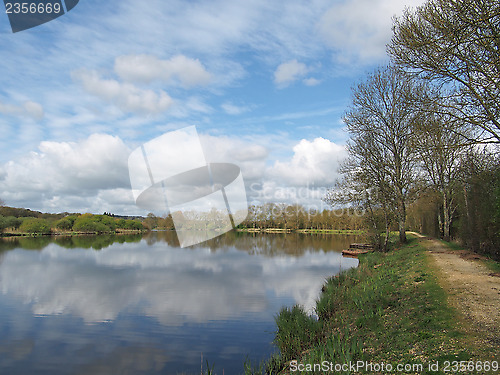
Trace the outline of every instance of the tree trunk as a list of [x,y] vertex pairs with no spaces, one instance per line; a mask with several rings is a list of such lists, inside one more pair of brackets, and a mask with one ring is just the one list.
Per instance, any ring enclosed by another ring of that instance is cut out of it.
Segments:
[[468,236],[470,240],[469,244],[473,252],[479,252],[479,243],[476,232],[475,227],[475,216],[472,210],[470,199],[466,186],[464,185],[463,189],[464,191],[464,198],[467,218],[467,222]]
[[406,208],[405,203],[403,199],[401,199],[400,204],[398,215],[399,235],[399,242],[401,243],[405,243],[406,241],[406,231],[405,233],[406,227]]
[[443,192],[443,240],[449,242],[450,240],[450,230],[451,224],[450,211],[448,199],[448,194],[445,192]]
[[388,250],[388,246],[390,230],[390,223],[388,219],[388,216],[387,211],[384,206],[385,229],[385,238],[383,246],[383,252],[387,252]]

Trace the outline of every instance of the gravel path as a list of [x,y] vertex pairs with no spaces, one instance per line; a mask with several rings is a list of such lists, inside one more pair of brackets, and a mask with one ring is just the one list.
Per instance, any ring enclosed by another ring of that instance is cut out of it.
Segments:
[[443,288],[448,292],[449,302],[463,314],[466,331],[475,333],[478,338],[485,344],[498,349],[500,345],[500,274],[495,274],[479,261],[482,257],[467,250],[451,250],[437,240],[424,237],[414,233],[419,236],[422,244],[428,249],[440,272],[440,282]]

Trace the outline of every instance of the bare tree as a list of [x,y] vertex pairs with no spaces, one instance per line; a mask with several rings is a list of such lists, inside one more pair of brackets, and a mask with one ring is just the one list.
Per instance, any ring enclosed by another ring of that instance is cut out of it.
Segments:
[[[358,149],[357,151],[351,150],[351,155],[342,166],[343,179],[337,182],[335,187],[328,190],[326,196],[322,199],[333,207],[339,206],[350,207],[356,210],[364,212],[364,217],[369,228],[368,231],[372,241],[380,250],[387,251],[390,228],[395,210],[393,205],[394,201],[391,192],[386,181],[386,176],[383,169],[375,168],[368,163],[364,163],[364,158],[356,157],[360,154],[366,155],[365,150]],[[384,242],[382,242],[381,232],[385,231]]]
[[420,121],[415,124],[415,131],[414,144],[419,153],[422,167],[425,172],[431,187],[437,191],[441,197],[442,211],[437,215],[444,241],[450,241],[450,234],[453,217],[458,207],[458,203],[456,198],[460,161],[464,154],[470,147],[463,144],[461,134],[468,134],[467,127],[453,120],[450,115],[444,115],[438,111],[444,102],[437,95],[431,95],[432,97],[422,102],[425,114]]
[[452,109],[449,113],[460,121],[467,121],[480,131],[473,140],[500,143],[500,2],[496,0],[430,0],[415,10],[406,10],[402,17],[394,20],[392,41],[388,46],[388,52],[395,64],[407,71],[434,81],[440,84],[443,90],[449,98]]
[[353,91],[352,105],[343,118],[351,137],[348,147],[349,153],[358,166],[371,180],[374,185],[378,185],[379,192],[383,195],[383,201],[394,201],[399,228],[399,240],[405,243],[406,207],[416,185],[418,174],[417,168],[418,158],[417,150],[413,147],[414,123],[419,120],[419,112],[415,110],[413,103],[420,88],[411,78],[392,67],[388,67],[374,73],[368,77],[367,81],[358,85]]

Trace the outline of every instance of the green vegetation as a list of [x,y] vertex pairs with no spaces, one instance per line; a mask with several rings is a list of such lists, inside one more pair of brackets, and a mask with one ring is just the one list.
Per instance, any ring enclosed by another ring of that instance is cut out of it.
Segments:
[[5,229],[10,228],[16,229],[20,227],[22,220],[13,216],[9,216],[5,217],[0,215],[0,233],[4,231]]
[[51,234],[51,229],[50,225],[47,220],[39,218],[25,218],[19,228],[20,231],[25,233],[32,234]]
[[69,231],[72,229],[77,217],[76,215],[70,215],[72,216],[67,216],[55,222],[55,227],[61,230],[65,231]]
[[[0,232],[4,235],[36,235],[59,234],[78,234],[85,233],[92,234],[138,231],[142,231],[147,228],[140,220],[132,219],[116,218],[109,214],[98,215],[88,214],[45,214],[40,212],[3,206],[0,206]],[[4,214],[10,214],[6,217]]]
[[[425,368],[430,362],[450,360],[492,360],[497,353],[488,353],[472,346],[457,325],[455,311],[447,306],[445,293],[439,285],[425,250],[414,237],[409,236],[408,243],[387,253],[374,253],[361,256],[359,268],[349,270],[328,280],[316,305],[317,319],[307,315],[300,306],[283,309],[276,318],[277,327],[275,342],[281,353],[273,356],[265,365],[254,367],[245,365],[247,374],[257,373],[282,374],[288,373],[292,359],[304,365],[320,363],[324,360],[335,363],[346,363],[359,360],[375,363],[385,362],[395,366],[401,363],[425,364],[423,373],[430,373]],[[307,373],[324,373],[311,371]]]

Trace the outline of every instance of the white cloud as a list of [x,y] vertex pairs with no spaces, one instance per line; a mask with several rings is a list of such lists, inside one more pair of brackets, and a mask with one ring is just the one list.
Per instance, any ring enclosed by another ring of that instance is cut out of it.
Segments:
[[131,55],[121,56],[116,58],[114,67],[115,71],[123,80],[135,83],[150,83],[156,80],[159,80],[167,83],[171,83],[177,81],[184,87],[189,87],[208,84],[211,80],[212,76],[205,68],[198,59],[192,59],[182,55],[178,55],[166,60],[161,60],[155,56],[142,54],[144,55]]
[[403,9],[408,6],[416,6],[422,4],[425,0],[407,0],[403,2],[399,0],[353,0],[333,5],[321,18],[318,24],[318,29],[326,44],[333,48],[338,62],[346,64],[358,63],[365,64],[386,58],[385,46],[390,40],[391,35],[392,17],[401,14]]
[[72,73],[73,79],[81,84],[85,91],[95,96],[108,103],[113,104],[125,112],[136,112],[146,114],[157,114],[165,111],[171,107],[174,102],[172,98],[161,89],[157,94],[152,90],[141,89],[129,83],[121,83],[112,79],[103,79],[96,71],[83,69]]
[[230,115],[239,115],[247,112],[251,109],[247,106],[237,106],[230,102],[226,102],[221,105],[221,107],[225,112],[226,113]]
[[334,184],[339,176],[338,171],[340,165],[347,155],[345,147],[320,137],[312,140],[303,139],[293,147],[293,154],[290,158],[282,157],[271,165],[264,168],[264,172],[260,172],[259,178],[254,179],[247,187],[248,201],[252,204],[261,204],[269,202],[275,203],[298,204],[311,208],[315,208],[321,210],[331,208],[321,200],[326,195],[326,190]]
[[297,80],[308,73],[309,69],[305,64],[301,63],[295,59],[290,61],[280,64],[276,70],[274,74],[274,82],[280,87],[285,87]]
[[0,113],[17,116],[28,117],[34,120],[41,120],[44,116],[44,111],[42,105],[38,103],[29,100],[18,106],[14,105],[0,103]]
[[[128,166],[129,149],[119,137],[102,134],[93,134],[86,139],[76,142],[41,142],[37,151],[17,160],[9,161],[0,167],[0,196],[10,205],[52,212],[66,211],[99,213],[105,211],[127,214],[147,214],[135,205],[130,185]],[[287,137],[240,138],[233,136],[217,136],[200,134],[200,140],[206,162],[232,163],[240,167],[247,190],[248,201],[253,203],[270,201],[277,202],[298,203],[306,205],[321,204],[322,191],[333,184],[338,175],[337,170],[346,153],[344,147],[324,138],[306,139],[294,143],[292,155],[275,161],[278,155],[287,154],[293,145]]]
[[[37,152],[33,152],[17,160],[12,160],[0,166],[0,196],[9,205],[53,212],[67,211],[72,212],[88,212],[99,213],[105,211],[120,213],[145,214],[135,204],[130,185],[128,166],[128,159],[131,151],[118,136],[102,134],[93,134],[86,139],[76,142],[64,142],[44,141],[39,144]],[[226,136],[214,136],[199,134],[205,158],[209,162],[233,163],[241,168],[243,179],[248,182],[260,180],[266,171],[266,161],[269,154],[267,148],[254,142]]]
[[85,211],[93,208],[100,212],[102,208],[102,199],[99,205],[97,202],[102,191],[112,190],[120,196],[122,203],[126,201],[125,195],[131,198],[129,202],[133,203],[129,182],[127,162],[129,151],[120,138],[104,134],[93,134],[88,138],[79,142],[53,142],[45,141],[40,143],[38,152],[33,152],[19,160],[9,162],[4,165],[0,174],[0,194],[9,205],[54,211],[79,210]]
[[274,165],[269,169],[267,175],[271,177],[285,185],[298,186],[312,185],[319,186],[328,186],[334,183],[338,175],[338,168],[346,153],[344,146],[338,145],[326,139],[320,137],[311,141],[303,139],[293,148],[294,154],[290,161],[276,161]]
[[214,162],[233,163],[241,168],[242,175],[246,182],[254,181],[263,177],[266,167],[266,162],[269,152],[267,148],[254,142],[242,140],[235,137],[219,136],[217,137],[209,135],[200,135],[200,139],[207,162]]
[[311,77],[303,80],[303,83],[307,86],[315,86],[320,84],[321,82],[322,81],[315,78]]

